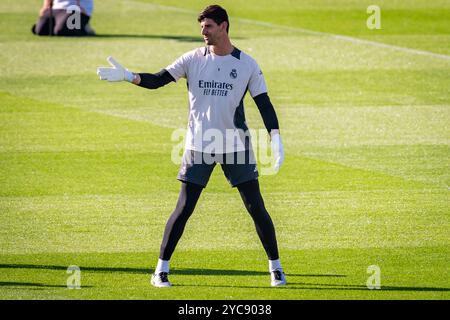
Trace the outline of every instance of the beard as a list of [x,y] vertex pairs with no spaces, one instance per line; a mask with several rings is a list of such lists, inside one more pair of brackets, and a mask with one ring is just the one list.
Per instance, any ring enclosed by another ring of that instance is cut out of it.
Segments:
[[217,42],[214,38],[208,37],[208,39],[204,39],[206,45],[216,45],[217,43]]

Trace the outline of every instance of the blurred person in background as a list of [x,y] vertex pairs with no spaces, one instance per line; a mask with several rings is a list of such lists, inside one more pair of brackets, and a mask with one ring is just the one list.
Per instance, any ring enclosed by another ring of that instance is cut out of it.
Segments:
[[93,0],[45,0],[39,12],[39,18],[36,24],[32,28],[32,32],[37,35],[75,36],[86,36],[95,35],[94,30],[90,27],[89,23],[93,10]]

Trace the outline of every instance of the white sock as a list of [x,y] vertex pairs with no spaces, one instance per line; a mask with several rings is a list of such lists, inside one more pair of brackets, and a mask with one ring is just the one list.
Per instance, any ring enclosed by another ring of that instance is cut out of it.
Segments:
[[161,272],[164,272],[169,273],[169,260],[166,260],[158,259],[158,262],[155,271],[156,275],[157,274]]
[[269,271],[272,272],[276,270],[282,270],[282,268],[281,263],[279,259],[275,260],[269,260]]

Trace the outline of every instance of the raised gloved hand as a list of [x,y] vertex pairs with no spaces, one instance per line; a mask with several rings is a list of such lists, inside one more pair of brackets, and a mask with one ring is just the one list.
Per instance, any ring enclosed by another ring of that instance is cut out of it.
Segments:
[[111,82],[115,82],[124,81],[133,82],[134,74],[127,69],[126,69],[121,65],[110,55],[106,60],[111,64],[112,68],[101,67],[97,68],[97,73],[101,80],[106,80]]
[[276,173],[280,168],[284,160],[284,151],[282,142],[279,133],[275,133],[271,135],[271,145],[272,155],[274,158],[274,169]]

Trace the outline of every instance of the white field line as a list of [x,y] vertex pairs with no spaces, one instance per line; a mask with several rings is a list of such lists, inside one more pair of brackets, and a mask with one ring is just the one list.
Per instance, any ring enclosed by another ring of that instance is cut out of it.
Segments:
[[[280,29],[292,32],[296,32],[310,35],[326,37],[361,45],[368,45],[412,54],[426,56],[450,61],[450,55],[440,54],[428,51],[415,49],[393,45],[347,36],[323,32],[315,31],[303,28],[286,26],[272,23],[255,20],[235,17],[233,19],[240,22],[272,28]],[[140,2],[131,0],[130,2],[138,3],[141,5],[155,7],[171,11],[188,14],[199,14],[196,11],[187,9],[164,5]]]

